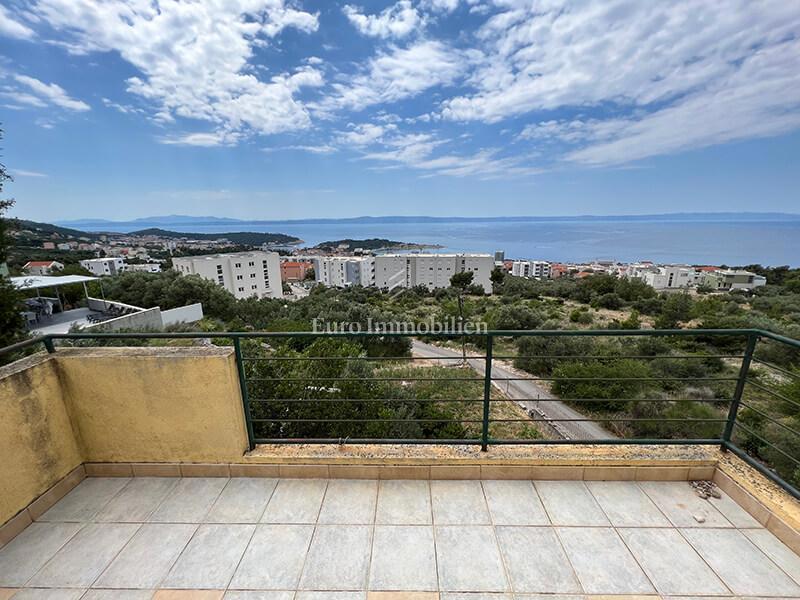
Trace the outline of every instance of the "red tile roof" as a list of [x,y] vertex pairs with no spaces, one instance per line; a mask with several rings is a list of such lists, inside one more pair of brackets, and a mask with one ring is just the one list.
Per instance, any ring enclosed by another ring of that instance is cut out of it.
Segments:
[[50,266],[57,261],[29,261],[23,266],[26,267],[33,267]]

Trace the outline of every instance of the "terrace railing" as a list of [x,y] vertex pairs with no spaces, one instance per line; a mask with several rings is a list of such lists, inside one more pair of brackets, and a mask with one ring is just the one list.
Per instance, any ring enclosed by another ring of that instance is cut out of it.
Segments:
[[[394,333],[229,332],[165,333],[68,333],[33,338],[0,350],[0,359],[42,345],[50,354],[63,345],[121,345],[153,340],[205,340],[234,347],[251,450],[258,444],[473,444],[486,450],[493,445],[524,444],[713,444],[733,453],[800,499],[800,341],[755,329],[678,329],[674,330],[546,330],[424,334]],[[438,341],[438,347],[420,346],[411,354],[407,343]],[[463,357],[460,349],[464,338],[470,349]]]

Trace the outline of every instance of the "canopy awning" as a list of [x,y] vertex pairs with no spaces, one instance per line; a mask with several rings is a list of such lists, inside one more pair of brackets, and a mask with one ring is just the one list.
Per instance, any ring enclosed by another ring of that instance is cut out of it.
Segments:
[[65,285],[77,283],[83,283],[99,279],[96,277],[77,275],[66,275],[64,276],[27,276],[11,277],[10,279],[13,285],[20,290],[45,288],[50,287],[59,287]]

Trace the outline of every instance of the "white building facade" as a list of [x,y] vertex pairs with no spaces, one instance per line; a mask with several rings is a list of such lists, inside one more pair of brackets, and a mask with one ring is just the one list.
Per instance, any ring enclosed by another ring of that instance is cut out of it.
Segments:
[[375,262],[373,257],[339,257],[322,256],[313,258],[315,281],[330,287],[340,287],[361,286],[366,287],[374,285],[375,279]]
[[124,259],[115,257],[113,258],[101,258],[82,260],[80,262],[80,266],[86,269],[96,276],[107,276],[114,275],[126,271],[126,265]]
[[458,273],[473,272],[473,284],[481,286],[487,294],[492,292],[491,273],[495,265],[494,256],[487,254],[386,254],[375,256],[375,286],[384,289],[393,289],[399,287],[409,288],[420,285],[432,289],[449,287],[452,276]]
[[183,275],[195,274],[214,282],[228,290],[238,299],[253,297],[264,298],[283,298],[279,254],[272,252],[252,251],[250,252],[228,253],[187,257],[173,258],[173,268]]
[[549,262],[545,261],[533,261],[515,260],[512,264],[511,274],[515,276],[530,278],[545,279],[551,277],[551,266]]

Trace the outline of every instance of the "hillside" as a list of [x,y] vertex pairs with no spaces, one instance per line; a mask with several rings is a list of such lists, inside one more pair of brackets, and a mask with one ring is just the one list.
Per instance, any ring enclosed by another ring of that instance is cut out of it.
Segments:
[[49,236],[53,234],[57,234],[65,238],[82,238],[97,239],[100,234],[93,232],[87,232],[79,230],[46,223],[37,222],[23,219],[13,219],[10,221],[12,229],[21,230],[28,230]]
[[404,242],[380,238],[358,239],[347,239],[326,241],[316,245],[315,248],[320,250],[331,251],[335,250],[341,247],[345,247],[352,250],[358,248],[366,250],[393,249],[413,249],[434,248],[438,246]]
[[128,235],[147,236],[157,236],[165,238],[202,240],[211,240],[226,239],[234,243],[242,245],[250,245],[254,246],[264,244],[296,244],[302,242],[299,238],[279,233],[241,232],[207,233],[190,233],[170,231],[157,228],[149,228],[130,232]]

